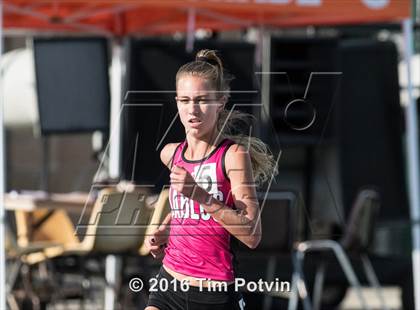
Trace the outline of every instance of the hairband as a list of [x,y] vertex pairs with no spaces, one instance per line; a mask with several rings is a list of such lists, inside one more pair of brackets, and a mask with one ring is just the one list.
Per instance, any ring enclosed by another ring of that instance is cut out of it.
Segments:
[[214,66],[218,67],[219,65],[217,61],[213,59],[210,59],[204,56],[201,56],[196,58],[196,61],[200,61],[205,62]]

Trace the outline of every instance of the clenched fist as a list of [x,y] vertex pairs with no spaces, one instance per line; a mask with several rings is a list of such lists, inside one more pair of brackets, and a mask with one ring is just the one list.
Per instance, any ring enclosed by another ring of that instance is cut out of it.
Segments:
[[159,259],[163,257],[164,252],[164,248],[167,242],[169,234],[169,228],[166,224],[161,224],[157,230],[151,235],[146,237],[146,246],[150,251],[150,252],[154,258]]
[[179,193],[182,193],[185,197],[192,198],[193,193],[195,188],[197,188],[197,184],[194,179],[191,175],[185,168],[178,166],[174,165],[171,170],[170,177],[171,187]]

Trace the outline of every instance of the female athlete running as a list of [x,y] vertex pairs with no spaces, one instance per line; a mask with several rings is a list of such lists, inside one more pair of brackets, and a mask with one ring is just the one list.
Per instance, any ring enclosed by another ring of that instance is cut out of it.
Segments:
[[156,278],[160,281],[166,281],[165,285],[157,285],[157,291],[151,292],[146,310],[207,310],[222,310],[245,309],[245,303],[240,292],[235,291],[234,284],[235,277],[230,248],[230,234],[253,250],[259,244],[261,237],[261,224],[259,218],[259,206],[256,194],[256,184],[261,184],[278,171],[275,162],[266,145],[257,138],[233,133],[234,125],[248,115],[238,111],[228,111],[224,109],[229,96],[231,76],[226,73],[220,59],[213,50],[202,50],[197,53],[195,60],[182,66],[176,76],[176,99],[180,120],[185,128],[186,136],[184,142],[167,144],[161,151],[161,160],[170,170],[170,198],[171,211],[153,235],[147,238],[146,243],[155,259],[164,256],[161,268]]

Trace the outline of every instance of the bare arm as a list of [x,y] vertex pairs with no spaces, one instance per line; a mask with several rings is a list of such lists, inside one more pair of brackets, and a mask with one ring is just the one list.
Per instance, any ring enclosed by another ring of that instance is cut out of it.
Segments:
[[[171,143],[166,145],[165,145],[160,154],[160,156],[162,163],[170,169],[171,165],[172,157],[174,153],[176,148],[180,143]],[[171,212],[169,212],[166,216],[164,220],[162,221],[161,226],[164,225],[168,227],[168,234],[169,232],[169,226],[171,219]]]
[[162,225],[166,225],[170,224],[171,218],[171,212],[169,212],[165,218],[162,223]]
[[170,170],[171,166],[172,157],[174,153],[176,148],[180,143],[168,143],[170,144],[166,144],[161,151],[160,156],[162,163],[169,168]]
[[169,236],[170,230],[171,213],[168,213],[165,218],[160,225],[153,233],[152,235],[147,236],[146,241],[146,245],[149,250],[154,258],[161,258],[163,255],[164,251],[164,247],[167,242]]
[[231,187],[233,199],[237,210],[232,209],[216,199],[209,199],[209,195],[202,187],[197,187],[194,193],[194,199],[202,204],[207,213],[209,213],[234,236],[249,247],[253,249],[257,247],[261,239],[261,224],[259,210],[259,205],[254,182],[250,157],[246,149],[242,146],[232,145],[226,153],[225,162],[226,170],[231,182]]
[[[171,212],[169,212],[164,219],[158,229],[156,229],[152,235],[146,238],[146,244],[150,251],[152,255],[156,258],[160,258],[163,254],[163,247],[167,242],[170,230]],[[160,154],[160,158],[163,164],[169,168],[170,168],[171,164],[172,156],[175,150],[179,143],[172,143],[165,145]]]

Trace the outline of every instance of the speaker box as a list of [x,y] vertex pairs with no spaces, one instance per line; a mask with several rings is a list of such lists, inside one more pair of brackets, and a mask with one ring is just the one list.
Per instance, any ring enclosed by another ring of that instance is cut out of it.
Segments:
[[85,132],[100,130],[107,133],[109,129],[110,105],[108,66],[108,47],[106,39],[100,38],[43,39],[39,38],[34,40],[34,48],[37,90],[41,129],[42,134]]
[[338,66],[343,73],[340,89],[340,101],[338,106],[336,119],[339,166],[341,177],[341,186],[346,213],[348,214],[351,204],[360,188],[369,186],[378,189],[381,199],[380,219],[391,219],[408,217],[408,204],[402,141],[403,129],[399,96],[398,67],[398,55],[396,47],[392,42],[385,42],[360,39],[356,40],[345,40],[338,45],[338,53],[339,57]]

